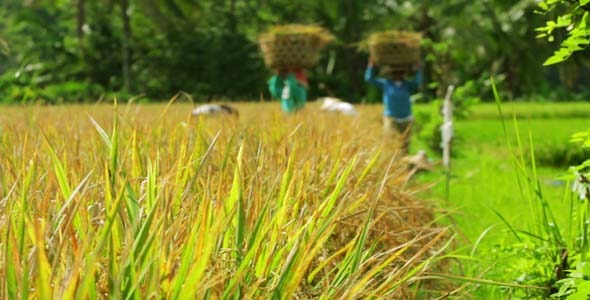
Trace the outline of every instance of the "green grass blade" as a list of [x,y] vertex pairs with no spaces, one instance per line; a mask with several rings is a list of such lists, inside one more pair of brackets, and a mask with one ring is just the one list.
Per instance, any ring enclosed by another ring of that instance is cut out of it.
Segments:
[[18,288],[18,284],[16,270],[15,266],[18,261],[16,260],[15,253],[18,253],[17,247],[14,246],[15,242],[12,235],[12,225],[11,214],[8,214],[6,222],[7,226],[6,231],[6,238],[4,260],[4,266],[6,267],[5,282],[7,295],[9,300],[17,299]]
[[504,216],[497,211],[496,210],[492,210],[508,228],[513,235],[519,242],[524,242],[518,233],[518,232],[504,217]]

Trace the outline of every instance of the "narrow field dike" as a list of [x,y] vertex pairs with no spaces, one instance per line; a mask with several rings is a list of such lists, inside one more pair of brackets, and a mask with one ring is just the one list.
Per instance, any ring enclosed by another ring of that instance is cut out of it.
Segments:
[[411,173],[398,154],[398,145],[382,136],[378,107],[361,107],[361,118],[322,114],[312,104],[303,112],[289,116],[283,115],[275,104],[242,103],[235,106],[241,111],[239,117],[191,117],[189,104],[152,105],[106,104],[50,107],[46,106],[4,107],[0,120],[0,299],[416,299],[432,288],[433,282],[417,280],[427,272],[445,272],[439,262],[452,239],[449,228],[438,226],[431,203],[415,198],[423,187],[410,180]]

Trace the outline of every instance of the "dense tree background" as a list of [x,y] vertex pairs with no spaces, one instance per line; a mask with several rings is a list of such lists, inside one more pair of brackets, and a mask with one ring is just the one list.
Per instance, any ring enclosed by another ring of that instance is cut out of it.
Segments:
[[374,101],[376,97],[362,80],[368,54],[358,50],[360,43],[371,32],[396,28],[421,31],[427,38],[424,48],[427,80],[423,94],[425,99],[438,96],[447,84],[469,84],[472,93],[486,99],[489,94],[489,76],[495,75],[508,95],[515,98],[563,101],[586,97],[590,87],[589,57],[588,53],[577,53],[565,63],[543,68],[543,63],[566,37],[567,28],[555,29],[550,47],[545,39],[538,39],[536,28],[544,25],[548,19],[563,13],[558,7],[542,15],[536,0],[496,0],[482,1],[460,0],[437,1],[421,0],[406,1],[386,0],[110,0],[1,0],[0,5],[0,102],[18,102],[41,101],[51,103],[95,100],[102,96],[115,93],[124,99],[138,94],[150,99],[167,99],[180,91],[190,94],[196,102],[213,99],[248,100],[268,99],[265,82],[271,72],[265,68],[256,43],[257,36],[271,25],[296,22],[322,25],[333,33],[338,40],[324,53],[321,64],[308,72],[312,83],[311,97],[333,95],[353,102]]

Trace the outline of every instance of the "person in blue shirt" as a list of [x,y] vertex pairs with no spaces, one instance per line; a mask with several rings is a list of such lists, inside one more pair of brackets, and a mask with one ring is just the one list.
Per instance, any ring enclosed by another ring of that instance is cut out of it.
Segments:
[[387,133],[396,133],[401,137],[402,153],[407,156],[410,147],[411,133],[413,123],[412,104],[410,98],[411,94],[417,91],[422,81],[422,73],[419,69],[411,80],[407,78],[409,68],[399,68],[389,67],[388,77],[375,77],[375,67],[370,59],[365,74],[365,81],[376,86],[382,90],[383,96],[384,111],[383,115],[384,129]]
[[307,79],[303,70],[299,69],[295,70],[279,69],[276,74],[269,79],[268,83],[269,91],[274,99],[280,99],[281,103],[281,107],[284,112],[289,113],[298,111],[304,108],[307,98],[307,90],[308,86]]

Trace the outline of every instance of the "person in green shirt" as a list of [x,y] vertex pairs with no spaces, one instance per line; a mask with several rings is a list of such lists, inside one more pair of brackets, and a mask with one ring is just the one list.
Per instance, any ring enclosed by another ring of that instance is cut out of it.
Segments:
[[287,69],[279,69],[276,75],[272,76],[268,81],[269,91],[274,99],[280,99],[281,103],[281,107],[284,112],[289,113],[295,112],[304,108],[307,98],[307,92],[306,90],[308,86],[307,79],[302,69],[294,71],[290,71]]

